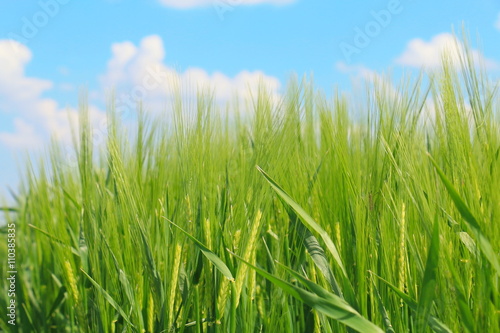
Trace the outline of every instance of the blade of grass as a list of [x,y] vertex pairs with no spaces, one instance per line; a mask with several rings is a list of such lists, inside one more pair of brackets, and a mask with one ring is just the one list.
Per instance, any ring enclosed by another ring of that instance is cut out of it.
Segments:
[[205,256],[226,278],[232,281],[235,280],[231,272],[224,262],[213,252],[209,249],[202,243],[179,226],[175,224],[175,223],[164,217],[168,222],[174,226],[195,243],[195,244]]
[[496,271],[496,275],[500,275],[500,264],[497,256],[486,236],[482,232],[479,224],[469,208],[465,202],[458,193],[439,166],[437,164],[430,154],[428,155],[438,174],[441,180],[445,186],[456,207],[473,233],[477,238],[479,247],[487,259]]
[[449,265],[450,270],[453,276],[456,296],[457,305],[461,316],[460,319],[463,324],[465,329],[470,333],[478,332],[475,326],[475,320],[470,308],[466,297],[462,283],[460,282],[461,278],[455,268],[451,265]]
[[150,278],[152,283],[152,287],[154,292],[154,296],[158,304],[163,304],[164,300],[165,301],[163,285],[161,279],[157,270],[151,247],[149,243],[145,233],[144,228],[141,223],[138,223],[138,229],[139,229],[143,247],[144,254],[145,254],[148,265],[146,265],[147,269],[148,269]]
[[417,313],[417,331],[425,331],[425,326],[428,321],[436,290],[438,262],[439,262],[439,227],[437,215],[434,222],[434,228],[431,243],[428,252],[427,260],[420,292]]
[[51,307],[49,312],[46,317],[46,322],[48,323],[50,319],[58,309],[59,309],[66,299],[66,287],[64,286],[60,286],[58,294],[53,304]]
[[380,312],[383,318],[383,322],[386,329],[386,333],[395,333],[393,326],[390,320],[389,315],[383,303],[383,301],[378,289],[375,284],[373,280],[372,281],[372,282],[375,293],[379,307]]
[[39,232],[47,237],[52,241],[61,245],[64,247],[70,248],[73,253],[79,256],[80,255],[80,251],[76,250],[75,248],[71,246],[51,235],[47,232],[31,224],[28,224],[28,226],[38,232]]
[[271,282],[291,296],[308,305],[312,308],[360,332],[369,333],[380,333],[384,332],[383,330],[362,316],[353,308],[349,304],[339,297],[327,291],[320,286],[304,278],[299,274],[294,272],[293,274],[298,277],[310,287],[321,294],[312,293],[304,289],[295,286],[247,262],[240,257],[228,250],[234,257],[251,267],[260,275]]
[[94,286],[103,296],[114,309],[119,312],[119,313],[124,319],[131,327],[135,328],[135,327],[131,322],[129,317],[120,306],[106,290],[101,286],[89,275],[82,269],[80,269],[82,272],[89,280]]
[[140,312],[140,308],[137,305],[134,298],[134,294],[132,286],[129,281],[127,276],[120,266],[118,261],[107,240],[102,230],[99,230],[102,238],[106,247],[110,254],[116,270],[118,274],[119,280],[123,290],[131,306],[135,309],[137,318],[139,318],[140,322],[140,327],[143,327],[144,325],[142,321],[142,316]]
[[[418,303],[409,296],[400,290],[395,286],[379,276],[372,272],[370,273],[376,277],[385,284],[397,294],[403,301],[412,311],[417,312],[418,310]],[[435,317],[429,314],[428,321],[429,325],[434,332],[439,333],[453,333],[445,324],[440,321]]]
[[313,218],[298,204],[267,174],[264,170],[257,166],[258,171],[262,174],[274,190],[285,203],[291,207],[309,229],[311,229],[318,233],[325,243],[328,249],[334,258],[341,270],[344,276],[347,277],[347,274],[337,249],[333,242],[325,230],[313,220]]
[[347,275],[345,268],[335,245],[326,231],[318,224],[314,220],[309,214],[286,193],[267,173],[257,166],[258,171],[262,174],[280,198],[286,205],[288,211],[292,221],[297,220],[296,217],[300,217],[300,220],[304,223],[300,226],[305,226],[304,244],[314,262],[329,283],[335,293],[343,299],[344,295],[330,267],[324,251],[316,238],[311,232],[311,229],[318,233],[324,242],[343,273],[342,277],[343,285],[345,289],[345,298],[351,303],[354,308],[359,308],[353,287]]

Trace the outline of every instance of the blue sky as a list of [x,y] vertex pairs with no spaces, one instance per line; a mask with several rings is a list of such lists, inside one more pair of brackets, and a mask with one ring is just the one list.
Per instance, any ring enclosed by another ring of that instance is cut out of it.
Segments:
[[7,196],[6,186],[16,187],[19,180],[17,162],[22,162],[26,153],[41,152],[52,136],[64,144],[69,142],[70,133],[68,119],[76,119],[79,91],[82,87],[88,90],[91,115],[95,124],[99,124],[105,113],[106,90],[116,89],[119,101],[124,105],[141,96],[152,109],[164,109],[168,75],[179,74],[181,84],[195,86],[209,85],[217,90],[217,98],[221,101],[229,100],[234,94],[244,95],[261,81],[279,95],[291,74],[312,74],[317,87],[329,93],[336,86],[347,90],[353,80],[372,77],[389,70],[397,75],[404,70],[434,69],[438,64],[440,51],[452,40],[452,27],[459,31],[464,23],[474,45],[475,57],[495,77],[500,73],[500,2],[491,0],[461,1],[398,0],[382,1],[258,0],[158,0],[135,1],[125,0],[91,1],[60,0],[18,1],[0,0],[0,167],[0,197]]

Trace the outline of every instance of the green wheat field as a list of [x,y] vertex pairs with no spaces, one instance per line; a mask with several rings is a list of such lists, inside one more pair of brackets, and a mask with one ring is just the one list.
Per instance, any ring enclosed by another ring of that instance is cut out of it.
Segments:
[[199,93],[195,102],[185,103],[180,95],[172,103],[174,117],[151,116],[138,105],[138,122],[133,131],[122,123],[111,102],[108,108],[109,127],[106,142],[95,146],[84,96],[80,105],[80,128],[74,129],[76,157],[70,164],[62,146],[54,142],[44,157],[26,165],[14,206],[1,208],[6,221],[0,232],[1,277],[8,277],[8,235],[15,232],[17,325],[7,323],[9,285],[4,278],[0,289],[0,328],[7,332],[366,332],[500,332],[499,252],[500,248],[500,105],[498,84],[491,81],[468,53],[457,67],[445,56],[440,70],[402,81],[396,87],[378,80],[351,94],[336,93],[330,98],[316,89],[310,80],[291,79],[280,101],[263,88],[254,95],[245,112],[234,106],[221,110],[208,93]]

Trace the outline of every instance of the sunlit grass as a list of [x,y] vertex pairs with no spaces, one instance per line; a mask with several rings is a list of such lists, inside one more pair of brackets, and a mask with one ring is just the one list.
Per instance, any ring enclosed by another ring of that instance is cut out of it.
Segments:
[[[500,332],[499,254],[500,248],[500,137],[498,118],[500,102],[495,88],[466,56],[460,71],[444,60],[442,69],[429,78],[429,88],[420,81],[394,88],[380,82],[369,85],[363,99],[351,100],[339,94],[329,100],[309,83],[292,80],[280,104],[263,89],[254,99],[251,115],[223,117],[208,95],[200,95],[193,118],[182,118],[186,107],[180,98],[174,105],[174,126],[167,126],[161,118],[152,118],[142,111],[135,135],[127,135],[110,105],[107,143],[94,146],[85,101],[82,105],[76,164],[69,163],[59,146],[54,145],[46,163],[29,169],[15,207],[3,210],[8,223],[16,223],[18,332],[347,332]],[[6,259],[8,235],[1,233],[0,255]],[[0,308],[7,308],[7,285],[1,284]],[[0,316],[0,328],[13,331],[4,315]],[[0,275],[5,277],[7,269],[3,260]]]

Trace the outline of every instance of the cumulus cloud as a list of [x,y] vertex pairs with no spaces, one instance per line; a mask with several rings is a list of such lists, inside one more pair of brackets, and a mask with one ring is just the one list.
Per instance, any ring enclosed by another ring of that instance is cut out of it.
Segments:
[[99,77],[103,88],[117,90],[117,107],[121,105],[128,109],[133,109],[140,100],[153,109],[160,110],[164,109],[167,94],[177,92],[179,87],[185,98],[189,92],[191,97],[195,96],[198,90],[208,91],[212,92],[216,102],[223,103],[230,101],[235,96],[244,99],[256,94],[259,87],[264,87],[274,96],[278,96],[281,83],[277,78],[267,75],[261,71],[241,71],[232,78],[220,72],[209,73],[203,69],[194,67],[188,68],[184,71],[178,71],[172,67],[167,66],[164,61],[166,52],[162,40],[158,35],[144,37],[137,46],[128,41],[113,44],[111,48],[112,54],[111,58],[108,62],[106,72]]
[[203,7],[217,5],[224,5],[232,7],[243,5],[254,5],[266,3],[276,5],[283,5],[290,4],[296,0],[158,0],[163,6],[179,9],[188,9],[198,7]]
[[0,97],[0,109],[4,112],[12,112],[16,111],[16,106],[24,103],[35,102],[36,97],[41,95],[42,92],[53,87],[50,81],[26,77],[24,71],[25,67],[30,61],[32,57],[31,51],[23,45],[18,44],[19,53],[12,52],[12,44],[17,42],[6,40],[0,40],[0,62],[2,65],[0,68]]
[[[38,147],[49,136],[53,136],[57,139],[69,141],[71,136],[69,123],[70,119],[77,120],[77,110],[61,108],[55,100],[43,97],[44,93],[53,88],[54,84],[50,81],[26,76],[25,68],[32,58],[32,52],[24,45],[12,40],[0,40],[0,87],[0,112],[5,116],[14,117],[13,132],[0,132],[0,143],[13,149]],[[92,113],[94,117],[99,117],[100,112],[93,107]],[[13,46],[19,52],[12,52]]]
[[37,134],[33,125],[28,123],[21,118],[15,118],[14,123],[15,133],[4,132],[0,132],[0,142],[11,148],[17,149],[37,146],[39,142],[41,142],[39,135]]
[[[116,90],[115,105],[118,111],[128,111],[135,112],[138,101],[144,102],[148,109],[162,111],[168,106],[169,98],[167,94],[181,92],[183,98],[194,100],[198,89],[212,92],[216,103],[223,104],[232,100],[236,95],[241,99],[245,99],[257,93],[257,89],[263,86],[267,88],[273,97],[279,96],[280,82],[277,78],[265,75],[262,71],[242,71],[231,77],[219,72],[210,73],[200,68],[189,68],[184,71],[178,71],[165,64],[165,50],[162,39],[157,35],[144,37],[137,45],[129,41],[113,44],[106,71],[98,77],[102,87]],[[78,110],[74,108],[63,108],[53,99],[43,96],[48,92],[57,89],[73,89],[73,86],[55,85],[52,81],[28,76],[24,70],[33,57],[29,48],[13,40],[0,40],[0,114],[5,119],[11,119],[11,129],[4,129],[0,134],[0,144],[12,149],[40,147],[50,136],[69,144],[71,140],[71,123],[78,124]],[[101,136],[106,135],[105,113],[94,106],[90,105],[89,110],[91,121]],[[105,102],[104,94],[100,92],[90,92],[91,100],[96,99]],[[13,45],[18,52],[12,52]]]
[[[443,53],[447,53],[453,63],[458,66],[460,63],[460,58],[465,55],[465,49],[464,44],[456,39],[452,34],[446,33],[435,35],[429,42],[418,38],[412,40],[408,43],[405,51],[396,59],[396,63],[402,65],[421,68],[422,67],[430,69],[437,68],[441,65]],[[487,69],[498,69],[500,65],[493,60],[484,57],[482,53],[475,49],[469,50],[475,64],[483,66]]]

